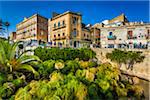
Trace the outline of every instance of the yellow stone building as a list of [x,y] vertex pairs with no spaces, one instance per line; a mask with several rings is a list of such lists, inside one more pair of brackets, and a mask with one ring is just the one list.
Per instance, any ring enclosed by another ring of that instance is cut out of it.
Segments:
[[57,46],[68,47],[78,47],[89,46],[91,40],[90,37],[91,37],[90,30],[85,27],[83,27],[82,22],[82,15],[80,13],[76,13],[68,11],[61,14],[53,13],[53,15],[51,19],[49,19],[48,24],[49,41],[53,47],[59,47]]
[[16,29],[17,27],[16,34],[16,40],[14,41],[26,41],[33,40],[47,42],[48,40],[48,19],[39,15],[40,14],[34,14],[34,15],[28,18],[24,18],[24,20],[18,24],[17,23]]

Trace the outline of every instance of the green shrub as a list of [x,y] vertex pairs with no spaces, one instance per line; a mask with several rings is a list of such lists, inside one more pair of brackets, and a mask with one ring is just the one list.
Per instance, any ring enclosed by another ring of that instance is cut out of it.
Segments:
[[14,84],[10,82],[8,82],[4,83],[1,87],[0,85],[0,97],[2,97],[4,99],[8,98],[13,94],[15,89],[15,85]]
[[2,73],[0,73],[0,85],[2,85],[6,80],[6,76]]
[[83,49],[84,48],[80,49],[66,48],[61,49],[59,48],[52,48],[50,49],[38,47],[38,48],[35,49],[34,54],[39,57],[42,61],[50,60],[50,59],[54,60],[58,60],[60,59],[64,61],[71,60],[75,60],[73,59],[79,58],[81,60],[86,60],[86,61],[90,59],[95,58],[95,54],[96,56],[95,52],[94,52],[90,49],[85,48]]
[[47,60],[49,61],[45,61],[38,65],[39,69],[38,67],[38,71],[43,78],[48,78],[49,77],[49,73],[50,75],[55,69],[55,60]]
[[97,66],[97,62],[91,61],[89,61],[88,65],[90,68],[95,67]]
[[70,61],[66,61],[65,66],[62,70],[62,73],[67,74],[71,72],[75,73],[78,68],[79,70],[80,65],[79,65],[78,61],[74,60],[68,60]]

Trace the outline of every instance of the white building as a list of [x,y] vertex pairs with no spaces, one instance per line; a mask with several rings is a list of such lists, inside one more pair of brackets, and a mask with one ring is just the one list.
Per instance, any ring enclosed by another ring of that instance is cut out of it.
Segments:
[[121,15],[111,20],[109,20],[103,21],[103,26],[101,22],[98,26],[98,24],[95,24],[94,26],[100,29],[101,39],[100,38],[101,47],[104,48],[150,48],[149,46],[150,40],[150,23],[136,22],[129,22],[125,16],[124,14]]

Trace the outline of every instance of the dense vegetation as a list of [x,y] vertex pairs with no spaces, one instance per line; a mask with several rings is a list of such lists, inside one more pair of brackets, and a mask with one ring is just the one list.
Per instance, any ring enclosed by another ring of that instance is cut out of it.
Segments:
[[[21,100],[32,100],[30,99],[37,100],[106,100],[133,97],[138,99],[142,98],[143,92],[142,88],[139,85],[131,84],[126,80],[122,80],[120,76],[121,74],[118,68],[113,66],[109,63],[105,63],[98,65],[95,59],[94,60],[95,55],[92,50],[86,49],[81,49],[78,51],[78,49],[73,50],[73,49],[61,49],[56,48],[52,49],[42,49],[40,48],[36,49],[37,56],[39,54],[39,58],[36,56],[29,56],[22,54],[15,56],[14,49],[16,52],[18,43],[11,45],[6,42],[0,42],[0,56],[0,99]],[[83,57],[73,54],[69,54],[68,52],[74,53],[73,51],[82,52],[85,51]],[[47,52],[44,56],[48,57],[45,60],[39,53],[41,49],[41,55],[46,50]],[[62,52],[68,56],[60,55],[61,54],[55,55],[52,53],[58,52],[58,51]],[[47,55],[54,55],[53,59],[46,56]],[[88,55],[86,59],[84,59],[84,55]],[[40,61],[40,57],[43,61]],[[54,56],[59,56],[58,58]],[[72,56],[71,58],[67,57]],[[61,56],[63,56],[61,60]],[[92,52],[91,53],[86,52]]]
[[145,57],[143,56],[141,52],[131,51],[123,51],[118,49],[114,49],[116,50],[112,51],[112,53],[107,53],[106,56],[108,58],[115,62],[117,62],[119,67],[121,67],[122,64],[126,64],[127,65],[127,69],[129,69],[133,70],[133,66],[135,63],[139,63],[143,61]]
[[38,47],[40,48],[35,49],[35,53],[34,54],[39,57],[42,61],[51,60],[49,59],[58,60],[60,59],[64,61],[71,60],[75,60],[73,59],[79,58],[81,60],[88,60],[95,57],[96,53],[91,50],[87,48],[76,49],[70,48],[62,48],[64,49],[54,48],[49,49]]

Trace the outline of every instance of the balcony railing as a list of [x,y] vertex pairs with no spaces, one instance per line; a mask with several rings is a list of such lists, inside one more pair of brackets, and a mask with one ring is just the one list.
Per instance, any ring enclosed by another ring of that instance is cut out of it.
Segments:
[[66,24],[62,24],[62,25],[54,27],[53,26],[53,31],[57,30],[58,29],[65,28],[66,26]]
[[116,36],[115,35],[113,36],[114,35],[106,37],[109,39],[107,40],[116,40]]
[[137,39],[137,37],[135,36],[129,36],[128,34],[127,39]]
[[53,37],[53,40],[58,40],[65,39],[67,37],[65,36],[60,36],[58,37]]

